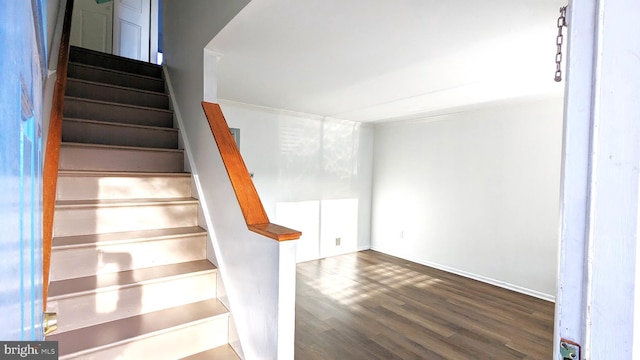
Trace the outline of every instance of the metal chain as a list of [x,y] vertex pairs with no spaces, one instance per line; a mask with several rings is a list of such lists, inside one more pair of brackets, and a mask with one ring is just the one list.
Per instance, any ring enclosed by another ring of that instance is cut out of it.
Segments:
[[567,26],[566,17],[566,12],[567,6],[562,6],[564,7],[560,7],[560,15],[557,21],[558,33],[556,40],[557,49],[556,58],[555,56],[556,68],[555,76],[554,80],[557,82],[562,82],[562,74],[561,65],[563,57],[562,51],[562,47],[564,39],[563,32],[563,28]]

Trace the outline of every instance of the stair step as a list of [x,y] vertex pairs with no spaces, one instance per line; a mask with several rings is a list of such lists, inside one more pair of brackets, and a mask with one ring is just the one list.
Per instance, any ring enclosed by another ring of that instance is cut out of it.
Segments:
[[[124,232],[69,236],[53,238],[50,276],[52,281],[110,273],[199,260],[206,258],[206,231],[198,226],[189,227],[171,228]],[[126,254],[128,262],[115,265],[113,260],[109,259],[113,254]]]
[[171,149],[142,148],[138,147],[101,145],[91,144],[67,143],[62,143],[60,151],[59,169],[64,170],[118,171],[163,172],[184,172],[184,155],[183,150]]
[[191,187],[191,176],[187,173],[155,173],[121,172],[77,171],[67,171],[61,170],[58,175],[57,192],[57,200],[116,199],[149,198],[183,198],[192,196]]
[[178,149],[178,129],[171,128],[146,126],[125,124],[102,121],[88,120],[67,118],[63,120],[62,131],[62,142],[89,143],[111,145]]
[[79,47],[71,46],[69,56],[69,61],[111,69],[126,72],[159,78],[162,78],[162,67],[158,65],[122,57],[115,55],[104,53]]
[[157,77],[152,77],[99,67],[80,63],[69,62],[68,67],[68,77],[109,84],[144,90],[159,92],[163,93],[165,90],[164,80]]
[[59,237],[103,233],[132,231],[157,229],[161,227],[165,228],[188,227],[197,226],[198,200],[191,198],[181,198],[177,199],[141,199],[119,200],[90,200],[56,201],[54,224],[54,236]]
[[239,359],[229,345],[229,312],[216,298],[217,269],[206,259],[208,232],[198,226],[199,201],[192,197],[192,178],[184,170],[184,151],[178,148],[179,130],[174,128],[174,119],[160,66],[71,46],[66,93],[54,224],[48,309],[59,315],[59,331],[46,339],[59,342],[59,359],[177,359],[189,357],[202,358]]
[[161,93],[107,84],[72,78],[67,78],[65,96],[78,97],[117,103],[165,109],[169,109],[169,102],[168,95]]
[[236,353],[229,344],[221,346],[196,354],[192,355],[188,357],[181,359],[184,360],[236,360],[240,360],[240,357]]
[[215,347],[223,345],[228,342],[228,311],[218,300],[208,300],[162,310],[53,335],[45,339],[59,342],[60,359],[89,358],[94,360],[131,359],[177,359]]
[[65,118],[71,118],[95,120],[138,125],[173,128],[173,112],[170,110],[109,102],[75,97],[65,96],[63,113]]
[[[214,298],[216,294],[216,269],[207,259],[167,265],[56,281],[51,282],[49,290],[49,306],[58,313],[59,333],[142,314]],[[103,258],[110,257],[111,265],[117,266],[130,260],[129,253],[120,253],[104,254]]]

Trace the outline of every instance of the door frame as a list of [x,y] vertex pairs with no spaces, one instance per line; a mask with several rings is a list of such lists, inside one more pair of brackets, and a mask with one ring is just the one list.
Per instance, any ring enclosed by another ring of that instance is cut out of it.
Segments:
[[636,80],[640,79],[640,43],[636,40],[640,29],[640,3],[621,0],[582,0],[570,2],[568,10],[568,47],[562,170],[560,246],[555,318],[554,359],[560,360],[561,339],[576,343],[581,359],[630,358],[640,355],[640,298],[640,248],[637,243],[639,229],[640,145],[640,88]]
[[159,21],[159,12],[160,0],[151,0],[150,19],[150,43],[149,62],[157,64],[158,49],[159,31],[161,25]]

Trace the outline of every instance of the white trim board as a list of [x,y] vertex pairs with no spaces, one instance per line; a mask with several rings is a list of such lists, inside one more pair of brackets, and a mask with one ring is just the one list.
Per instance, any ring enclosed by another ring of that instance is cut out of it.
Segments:
[[386,251],[375,246],[371,246],[371,250],[377,251],[385,254],[403,259],[422,265],[430,267],[475,280],[502,288],[520,293],[547,301],[555,303],[555,296],[530,289],[495,279],[472,273],[437,263],[415,258],[402,256]]
[[[165,84],[169,95],[171,107],[174,113],[175,125],[179,130],[179,135],[182,141],[190,171],[192,180],[195,184],[198,200],[203,213],[202,216],[204,218],[208,234],[207,238],[212,245],[214,254],[206,253],[206,258],[218,268],[217,272],[222,280],[222,286],[216,280],[216,297],[220,299],[220,294],[221,286],[226,298],[226,290],[224,290],[224,284],[229,282],[225,275],[226,269],[224,262],[220,261],[216,255],[220,253],[214,229],[207,202],[203,194],[202,186],[193,159],[191,147],[188,139],[182,131],[184,122],[177,104],[173,87],[166,65],[162,66]],[[238,354],[243,354],[242,347],[232,315],[229,318],[229,343]],[[231,315],[232,309],[227,298],[221,300],[229,310]]]

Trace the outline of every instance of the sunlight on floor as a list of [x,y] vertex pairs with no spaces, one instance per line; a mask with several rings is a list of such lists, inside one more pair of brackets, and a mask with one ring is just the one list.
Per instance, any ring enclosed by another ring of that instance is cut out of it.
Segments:
[[[350,257],[341,257],[338,263],[331,258],[323,260],[327,263],[326,269],[331,269],[332,275],[326,275],[308,284],[319,291],[324,295],[344,305],[351,306],[357,306],[360,301],[367,298],[385,295],[394,296],[389,290],[404,287],[413,287],[424,289],[439,284],[442,280],[392,264],[370,264],[365,266],[364,271],[360,268],[365,264],[357,262],[359,258],[355,255]],[[369,277],[383,285],[374,287],[363,285],[357,281],[358,271],[366,273]]]

